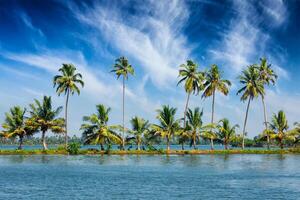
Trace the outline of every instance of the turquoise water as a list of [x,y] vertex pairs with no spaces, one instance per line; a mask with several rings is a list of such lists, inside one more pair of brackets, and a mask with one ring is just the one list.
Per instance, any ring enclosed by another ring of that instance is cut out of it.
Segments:
[[12,156],[0,156],[0,199],[206,199],[300,199],[300,155],[186,155],[182,156],[174,155],[169,156],[163,155],[140,156],[134,155],[121,156],[117,155],[89,156],[55,156],[45,155],[23,156],[16,155]]

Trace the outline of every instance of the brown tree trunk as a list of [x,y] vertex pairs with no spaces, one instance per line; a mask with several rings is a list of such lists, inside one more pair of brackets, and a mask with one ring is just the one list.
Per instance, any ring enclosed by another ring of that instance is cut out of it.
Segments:
[[69,94],[69,90],[68,88],[67,93],[65,107],[65,148],[67,148],[68,144],[68,125],[67,127],[68,121],[68,108]]
[[264,120],[265,128],[267,135],[267,148],[270,149],[270,137],[268,131],[267,116],[265,101],[264,102],[264,98],[262,95],[261,99],[262,98],[263,109],[264,113]]
[[45,133],[47,132],[43,131],[42,132],[42,140],[43,146],[43,150],[48,150],[48,146],[47,148]]
[[[211,125],[213,125],[214,121],[214,112],[215,98],[215,89],[213,92],[212,108]],[[210,141],[211,143],[211,150],[215,149],[214,148],[214,145],[212,137]],[[211,128],[211,130],[212,135],[213,133]]]
[[243,129],[242,142],[242,149],[246,148],[245,147],[244,142],[245,134],[246,126],[248,115],[249,108],[250,104],[251,98],[249,98],[247,106],[245,118],[244,123]]
[[22,150],[23,146],[22,148],[23,144],[23,136],[19,136],[19,143],[18,150]]
[[170,141],[168,135],[167,138],[167,151],[170,151]]
[[186,125],[186,115],[188,107],[189,100],[190,96],[190,91],[187,96],[187,98],[184,112],[184,122],[183,126],[185,129]]
[[121,145],[122,150],[125,150],[125,78],[123,74],[123,90],[122,103],[123,107],[122,105],[122,126],[123,124],[122,133],[122,147]]

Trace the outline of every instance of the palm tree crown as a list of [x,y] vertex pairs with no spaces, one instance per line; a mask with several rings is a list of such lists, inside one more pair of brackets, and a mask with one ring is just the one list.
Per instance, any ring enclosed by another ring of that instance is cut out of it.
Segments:
[[246,101],[249,97],[252,100],[260,95],[264,95],[264,85],[263,87],[264,82],[260,79],[260,75],[256,65],[250,65],[248,68],[242,71],[242,75],[239,76],[239,81],[243,86],[237,93],[237,95],[242,93],[241,99],[242,101]]
[[281,148],[283,148],[283,138],[284,140],[287,136],[286,132],[288,129],[289,128],[287,118],[286,120],[286,116],[284,112],[285,111],[280,110],[277,115],[273,113],[272,122],[270,125],[271,130],[273,130],[273,138],[277,139],[279,142]]
[[179,77],[183,77],[178,81],[178,86],[181,82],[185,81],[184,87],[186,92],[188,93],[195,92],[193,93],[198,92],[202,89],[203,89],[203,85],[202,82],[204,79],[203,73],[199,72],[198,69],[198,65],[191,60],[188,60],[186,64],[184,64],[180,65],[179,76]]
[[52,106],[52,102],[51,97],[44,96],[42,102],[41,102],[36,99],[34,100],[36,104],[31,104],[29,105],[31,109],[30,111],[31,117],[30,122],[31,122],[33,126],[35,126],[42,132],[42,136],[43,144],[44,149],[47,149],[47,145],[45,139],[45,133],[49,130],[50,130],[55,133],[61,133],[65,132],[64,125],[65,122],[63,118],[58,118],[58,116],[63,108],[61,106],[55,109]]
[[220,124],[218,126],[218,136],[220,140],[222,140],[223,143],[225,147],[225,149],[228,149],[228,145],[235,136],[236,134],[236,128],[240,127],[236,124],[233,126],[231,126],[229,120],[225,118],[221,120],[220,119]]
[[218,91],[225,95],[227,95],[229,92],[229,87],[231,86],[231,82],[229,80],[223,79],[222,78],[222,74],[219,70],[218,66],[214,64],[213,64],[208,72],[205,73],[205,77],[204,90],[202,97],[207,97],[212,96],[215,91]]
[[5,113],[5,123],[1,124],[4,129],[5,130],[0,133],[4,136],[10,138],[19,137],[19,144],[20,142],[18,149],[22,149],[23,139],[24,137],[29,136],[30,136],[36,131],[35,128],[27,124],[26,117],[25,118],[26,109],[22,109],[22,108],[18,106],[14,106],[16,107],[11,108],[9,113]]
[[162,137],[167,139],[167,150],[170,150],[170,141],[173,135],[174,135],[178,132],[179,128],[179,120],[176,120],[175,117],[176,112],[176,108],[170,107],[168,105],[164,105],[163,104],[162,109],[158,109],[157,112],[158,113],[157,118],[159,120],[160,124],[157,125],[157,124],[152,125],[152,127],[156,134],[160,135]]
[[186,128],[188,131],[190,135],[191,143],[190,141],[190,146],[193,146],[195,150],[196,148],[196,142],[199,141],[200,141],[200,130],[202,127],[203,123],[202,119],[203,113],[203,109],[201,112],[199,107],[196,107],[194,110],[188,109],[187,116],[187,124]]
[[271,67],[271,64],[268,63],[266,58],[261,58],[260,61],[261,61],[259,66],[258,67],[260,79],[261,80],[265,83],[263,84],[268,84],[266,85],[272,84],[274,85],[278,77],[274,71]]
[[65,94],[65,95],[69,93],[74,94],[75,92],[78,94],[80,94],[80,90],[78,86],[78,84],[82,86],[80,87],[84,87],[84,83],[82,80],[82,76],[80,73],[76,73],[76,67],[72,64],[62,64],[62,66],[59,70],[60,73],[61,71],[61,75],[55,75],[53,81],[54,87],[56,87],[56,91],[58,94],[59,95],[63,93]]
[[127,59],[128,58],[123,57],[119,57],[121,58],[116,59],[115,66],[114,64],[114,69],[110,71],[116,74],[118,79],[119,79],[120,76],[123,76],[127,81],[129,74],[134,75],[134,69],[129,63]]
[[81,125],[81,130],[83,130],[83,135],[84,143],[87,144],[100,144],[101,146],[101,150],[104,150],[103,144],[110,144],[113,142],[119,144],[120,144],[122,140],[121,138],[113,129],[117,128],[117,126],[111,126],[107,125],[109,118],[109,113],[111,110],[111,108],[107,108],[103,105],[101,104],[96,106],[97,111],[96,113],[89,116],[87,116],[83,117],[83,121],[86,122]]
[[149,132],[149,128],[150,126],[149,121],[139,117],[135,116],[130,121],[130,122],[132,126],[132,131],[131,129],[130,133],[135,136],[128,139],[130,139],[130,140],[134,139],[137,145],[137,149],[140,150],[140,144],[141,146],[143,136]]

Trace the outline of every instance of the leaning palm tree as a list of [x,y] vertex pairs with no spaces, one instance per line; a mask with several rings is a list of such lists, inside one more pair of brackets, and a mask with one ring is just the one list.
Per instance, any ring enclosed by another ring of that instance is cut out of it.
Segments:
[[[267,59],[265,58],[261,58],[260,61],[261,61],[259,66],[258,67],[260,79],[263,83],[264,85],[268,85],[273,84],[274,86],[277,78],[277,76],[274,71],[271,67],[271,64],[268,64]],[[266,96],[262,95],[261,94],[262,105],[263,103],[264,118],[265,130],[267,138],[267,144],[268,150],[270,147],[270,137],[268,133],[268,124],[266,108],[264,97]]]
[[250,65],[247,69],[243,70],[241,75],[239,77],[239,82],[243,85],[241,89],[237,92],[237,96],[238,95],[242,93],[242,95],[240,99],[244,102],[244,101],[248,100],[248,101],[245,118],[243,127],[242,140],[242,149],[244,149],[244,141],[246,130],[246,126],[248,115],[250,104],[250,103],[253,99],[258,97],[260,94],[260,96],[264,95],[264,87],[263,82],[260,78],[259,72],[256,65]]
[[[219,70],[218,66],[214,64],[213,64],[208,72],[205,73],[205,77],[204,90],[202,97],[202,98],[206,98],[212,96],[212,109],[211,124],[214,124],[214,113],[215,101],[215,97],[216,91],[218,91],[225,95],[228,95],[229,91],[229,87],[231,86],[231,82],[229,80],[223,79],[222,78],[222,74]],[[213,149],[213,144],[212,147]]]
[[272,118],[272,122],[270,125],[271,130],[273,131],[272,138],[276,139],[279,143],[281,149],[283,149],[283,140],[287,138],[289,135],[287,134],[288,126],[288,122],[285,115],[284,111],[280,110],[277,115],[275,113]]
[[193,146],[194,149],[196,149],[196,143],[200,141],[200,131],[202,127],[203,124],[202,119],[203,113],[203,109],[201,112],[199,107],[196,107],[194,110],[188,109],[187,116],[187,123],[186,127],[190,135],[190,146]]
[[110,106],[108,108],[101,104],[95,106],[97,111],[96,113],[89,116],[84,116],[83,119],[84,122],[81,126],[80,130],[83,130],[83,135],[82,133],[83,139],[85,144],[93,144],[100,145],[101,150],[104,150],[104,146],[105,144],[109,145],[112,143],[121,144],[122,140],[120,136],[113,130],[119,127],[117,126],[112,126],[107,124],[109,119],[109,114],[111,110]]
[[115,73],[118,79],[119,79],[121,75],[123,78],[123,89],[122,108],[122,112],[123,110],[122,117],[122,122],[123,128],[122,133],[123,131],[122,139],[123,137],[122,148],[124,151],[125,147],[125,81],[128,80],[128,76],[129,74],[134,75],[134,69],[129,63],[126,57],[121,57],[117,59],[116,59],[115,63],[113,68],[114,68],[111,72]]
[[84,86],[84,82],[82,80],[82,76],[80,73],[76,73],[76,67],[72,64],[62,64],[62,67],[58,71],[62,74],[54,76],[53,83],[56,88],[56,91],[59,97],[63,92],[65,96],[66,94],[65,111],[65,145],[67,148],[68,142],[68,125],[67,127],[68,121],[68,108],[69,94],[73,95],[76,92],[79,96],[80,92],[79,85],[82,87]]
[[16,107],[11,108],[9,113],[5,113],[5,122],[1,126],[5,129],[1,133],[2,136],[9,138],[13,138],[18,137],[19,139],[19,144],[18,149],[22,150],[23,140],[25,137],[30,136],[36,131],[34,127],[27,125],[26,121],[25,112],[26,114],[26,109],[22,109],[22,108],[18,106],[14,106]]
[[178,81],[177,85],[178,85],[182,82],[185,81],[184,87],[187,94],[186,104],[185,106],[184,115],[184,119],[183,124],[185,129],[186,123],[186,115],[188,107],[190,95],[192,93],[197,93],[201,90],[203,89],[203,82],[204,78],[203,73],[199,72],[198,69],[198,65],[191,60],[187,60],[187,63],[185,64],[180,65],[179,76],[179,77],[183,77]]
[[42,101],[41,102],[36,99],[34,100],[34,104],[29,105],[31,109],[30,112],[31,117],[29,121],[30,121],[30,125],[34,127],[37,127],[38,130],[42,132],[42,137],[43,149],[46,150],[48,149],[46,141],[46,133],[49,129],[50,130],[54,133],[64,133],[65,131],[64,127],[65,125],[65,120],[62,118],[58,118],[58,116],[62,110],[61,106],[57,108],[53,108],[52,103],[51,97],[44,96]]
[[158,119],[160,123],[158,124],[153,124],[152,126],[153,132],[154,130],[155,135],[159,135],[161,137],[166,139],[166,146],[167,146],[166,150],[169,151],[170,149],[170,142],[173,136],[178,133],[179,129],[180,131],[179,120],[175,120],[176,108],[170,107],[168,105],[164,105],[163,104],[162,109],[158,109],[157,112],[158,113],[157,118]]
[[236,128],[240,127],[236,124],[233,126],[231,126],[229,120],[225,118],[221,120],[220,119],[220,124],[218,126],[218,138],[222,141],[227,151],[229,143],[233,140],[236,134]]
[[132,130],[128,131],[133,135],[133,137],[129,137],[128,140],[135,140],[135,142],[137,146],[137,150],[140,150],[140,148],[144,135],[148,133],[150,125],[148,120],[144,120],[143,118],[140,118],[136,116],[130,120],[130,122],[132,126]]

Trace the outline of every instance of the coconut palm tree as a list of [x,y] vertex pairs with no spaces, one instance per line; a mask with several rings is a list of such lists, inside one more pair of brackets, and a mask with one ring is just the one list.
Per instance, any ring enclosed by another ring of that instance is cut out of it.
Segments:
[[1,133],[2,136],[9,138],[13,138],[18,137],[19,139],[19,144],[18,149],[22,150],[23,140],[25,137],[30,136],[36,131],[32,126],[27,125],[27,120],[25,116],[26,110],[27,109],[24,109],[19,106],[16,106],[12,108],[11,107],[10,112],[5,113],[5,122],[1,126],[5,129]]
[[113,130],[119,127],[118,126],[114,126],[108,125],[109,115],[111,109],[109,106],[108,108],[101,104],[95,106],[97,111],[96,113],[89,116],[84,116],[82,121],[87,122],[82,124],[80,130],[83,130],[83,134],[82,134],[84,141],[85,144],[100,144],[101,150],[104,150],[104,145],[107,144],[115,143],[117,144],[121,144],[122,140],[122,138]]
[[51,97],[44,96],[42,101],[41,102],[36,99],[34,100],[34,104],[29,105],[31,109],[30,112],[31,117],[30,120],[30,125],[34,127],[37,127],[38,131],[42,131],[42,137],[43,149],[45,150],[49,149],[47,147],[46,138],[45,136],[47,131],[50,130],[54,133],[64,133],[65,131],[64,127],[65,125],[65,120],[62,118],[58,118],[58,116],[62,110],[62,106],[53,109]]
[[229,143],[233,140],[236,134],[236,128],[240,127],[236,124],[233,126],[231,126],[229,120],[225,118],[219,121],[218,130],[218,138],[222,141],[227,151]]
[[[277,76],[271,67],[271,64],[268,63],[266,58],[261,58],[260,60],[260,64],[258,67],[260,79],[263,83],[264,85],[268,85],[273,84],[274,86],[277,78]],[[261,95],[262,105],[263,103],[264,118],[265,130],[267,137],[267,144],[268,150],[270,147],[270,137],[268,133],[268,123],[267,116],[266,107],[264,99],[265,95]]]
[[137,146],[137,150],[140,150],[140,145],[141,147],[142,140],[145,134],[147,134],[149,132],[149,128],[150,126],[149,121],[139,117],[135,116],[130,121],[130,122],[132,126],[132,130],[128,131],[133,135],[133,137],[129,137],[128,140],[135,140],[135,142]]
[[179,77],[183,77],[178,81],[177,85],[178,85],[184,81],[185,81],[184,87],[187,94],[187,96],[186,103],[184,111],[184,119],[183,124],[185,129],[186,123],[186,115],[188,107],[189,100],[190,98],[190,94],[198,92],[203,89],[203,82],[204,78],[203,73],[199,72],[198,69],[198,65],[191,60],[187,60],[187,63],[185,64],[180,65],[179,73]]
[[125,147],[125,81],[128,80],[128,76],[131,74],[132,75],[134,75],[134,69],[129,63],[126,57],[121,57],[115,60],[114,69],[110,71],[114,73],[115,73],[118,79],[119,79],[121,75],[123,79],[123,89],[122,108],[122,112],[123,110],[122,117],[123,132],[122,139],[123,137],[122,148],[124,151]]
[[180,131],[179,120],[175,120],[176,108],[170,107],[168,105],[164,105],[163,104],[162,109],[158,109],[157,112],[158,113],[157,118],[158,119],[160,123],[158,124],[153,124],[152,126],[153,132],[154,130],[155,135],[159,135],[160,137],[165,138],[167,143],[166,144],[167,148],[166,148],[168,152],[170,149],[170,142],[173,136],[178,133],[179,129]]
[[249,65],[247,69],[243,70],[241,75],[239,77],[239,81],[242,85],[242,88],[237,92],[237,96],[238,95],[242,93],[242,95],[240,99],[244,102],[244,101],[248,100],[248,101],[245,118],[243,127],[242,140],[242,149],[244,149],[244,141],[246,130],[246,126],[248,115],[250,104],[250,103],[253,99],[258,97],[260,94],[260,96],[264,95],[264,84],[262,80],[260,78],[259,72],[256,65]]
[[[229,91],[229,87],[231,86],[231,82],[228,80],[222,78],[222,72],[220,72],[218,66],[214,64],[213,64],[208,72],[205,73],[205,77],[204,90],[202,97],[202,98],[206,98],[212,96],[212,109],[211,124],[214,124],[214,113],[215,101],[215,97],[216,91],[218,91],[223,94],[226,95],[228,95]],[[213,145],[211,145],[212,147],[213,149]]]
[[59,97],[63,92],[66,97],[65,108],[65,145],[67,148],[68,142],[68,125],[67,127],[68,121],[68,108],[69,94],[73,95],[76,92],[79,96],[80,92],[79,85],[84,88],[84,83],[82,80],[82,76],[80,73],[76,73],[76,67],[72,64],[62,64],[62,67],[58,71],[62,74],[54,76],[53,83],[56,88],[56,91]]
[[194,110],[188,109],[187,114],[187,123],[186,127],[189,133],[190,139],[190,146],[193,146],[194,149],[196,149],[196,144],[197,140],[199,143],[200,139],[200,131],[202,127],[203,124],[202,119],[203,113],[203,109],[201,112],[199,107],[196,107]]
[[280,110],[277,115],[275,114],[273,114],[272,121],[270,125],[270,127],[273,132],[274,133],[270,136],[275,139],[279,142],[279,144],[281,149],[283,149],[283,140],[287,138],[289,135],[287,134],[288,126],[288,122],[285,115],[284,111]]

